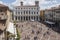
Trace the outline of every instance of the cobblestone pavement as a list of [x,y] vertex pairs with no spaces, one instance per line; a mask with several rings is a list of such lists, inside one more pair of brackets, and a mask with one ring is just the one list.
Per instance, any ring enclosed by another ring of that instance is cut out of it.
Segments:
[[25,21],[27,22],[22,22],[18,23],[18,27],[20,32],[22,33],[20,33],[21,37],[20,40],[60,40],[60,34],[52,30],[51,28],[47,27],[45,27],[47,26],[39,22],[31,22]]

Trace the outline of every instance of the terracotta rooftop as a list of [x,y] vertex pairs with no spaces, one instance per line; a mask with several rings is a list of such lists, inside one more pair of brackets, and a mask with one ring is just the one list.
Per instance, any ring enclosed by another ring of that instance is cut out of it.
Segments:
[[0,4],[0,7],[9,7],[3,4]]

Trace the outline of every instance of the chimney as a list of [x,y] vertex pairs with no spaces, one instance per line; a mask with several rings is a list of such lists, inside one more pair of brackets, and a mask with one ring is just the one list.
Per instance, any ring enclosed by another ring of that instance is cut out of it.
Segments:
[[39,6],[39,1],[35,1],[35,6]]
[[21,0],[20,4],[21,2],[21,6],[23,6],[23,2]]

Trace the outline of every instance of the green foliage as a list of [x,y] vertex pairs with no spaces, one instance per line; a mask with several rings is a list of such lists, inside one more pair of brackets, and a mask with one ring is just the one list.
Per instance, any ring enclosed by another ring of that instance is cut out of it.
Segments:
[[[17,26],[15,26],[16,28],[17,36],[16,40],[20,40],[20,36]],[[14,25],[16,25],[16,21],[14,21]]]
[[20,40],[20,35],[16,26],[17,37],[16,40]]
[[7,32],[7,37],[15,37],[15,35],[10,33],[11,32]]

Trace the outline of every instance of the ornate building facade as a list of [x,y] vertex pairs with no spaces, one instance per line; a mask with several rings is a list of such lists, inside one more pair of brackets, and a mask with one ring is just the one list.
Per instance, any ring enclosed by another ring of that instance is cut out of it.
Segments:
[[35,1],[35,5],[23,5],[23,2],[20,2],[21,6],[18,6],[14,7],[12,15],[12,20],[15,20],[19,22],[20,21],[29,21],[33,20],[40,21],[40,10],[39,5],[39,1]]

